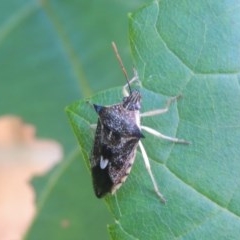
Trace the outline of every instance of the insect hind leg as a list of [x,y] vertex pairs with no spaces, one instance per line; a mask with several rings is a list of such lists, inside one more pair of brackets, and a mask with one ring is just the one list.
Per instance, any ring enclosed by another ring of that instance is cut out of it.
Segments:
[[146,169],[147,169],[148,173],[150,176],[152,183],[154,187],[154,189],[158,197],[160,198],[161,202],[165,204],[166,202],[166,200],[163,195],[160,191],[158,187],[157,183],[151,170],[151,168],[149,160],[147,154],[143,145],[141,141],[139,141],[139,146],[142,154]]

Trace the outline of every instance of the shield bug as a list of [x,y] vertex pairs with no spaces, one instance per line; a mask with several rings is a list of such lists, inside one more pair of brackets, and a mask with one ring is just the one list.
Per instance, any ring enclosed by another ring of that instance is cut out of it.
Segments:
[[141,140],[144,136],[142,132],[143,130],[158,137],[173,142],[178,143],[189,144],[185,140],[167,136],[149,127],[141,125],[141,117],[152,116],[162,114],[167,112],[172,102],[178,98],[176,96],[169,99],[164,109],[158,109],[143,113],[140,113],[141,103],[141,95],[139,91],[131,89],[131,84],[136,81],[139,81],[138,75],[135,69],[133,78],[130,81],[118,52],[116,45],[112,43],[113,48],[128,83],[123,88],[123,93],[124,97],[122,102],[108,106],[102,106],[95,104],[93,104],[95,110],[98,115],[98,119],[93,147],[90,159],[91,168],[94,190],[97,197],[100,198],[109,193],[115,193],[117,190],[127,178],[130,172],[136,156],[137,147],[139,146],[146,168],[150,176],[154,189],[156,193],[163,203],[166,201],[159,189],[156,181],[152,172],[147,154]]

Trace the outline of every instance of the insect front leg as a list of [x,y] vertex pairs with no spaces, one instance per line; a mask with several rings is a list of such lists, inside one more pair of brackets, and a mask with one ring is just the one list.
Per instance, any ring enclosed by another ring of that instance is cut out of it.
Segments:
[[149,174],[154,187],[154,189],[156,193],[160,199],[165,205],[166,201],[166,200],[163,195],[160,191],[158,187],[157,183],[151,170],[151,168],[149,160],[147,154],[143,145],[141,141],[139,141],[139,146],[142,154],[146,169],[147,169],[148,173]]
[[90,124],[90,127],[95,130],[97,128],[97,124]]

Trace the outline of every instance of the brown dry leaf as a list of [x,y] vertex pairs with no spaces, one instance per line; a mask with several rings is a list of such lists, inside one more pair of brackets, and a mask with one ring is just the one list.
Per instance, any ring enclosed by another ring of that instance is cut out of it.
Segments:
[[29,124],[24,123],[19,117],[13,116],[2,116],[0,119],[0,240],[20,240],[29,226],[35,214],[35,197],[34,192],[29,182],[31,178],[35,175],[43,174],[48,170],[62,158],[62,147],[55,141],[47,139],[37,139],[35,135],[35,127]]

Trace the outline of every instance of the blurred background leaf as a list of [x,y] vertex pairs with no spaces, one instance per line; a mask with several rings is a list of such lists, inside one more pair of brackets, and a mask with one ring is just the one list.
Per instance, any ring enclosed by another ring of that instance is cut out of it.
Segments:
[[1,2],[0,13],[0,115],[11,114],[20,116],[26,121],[35,125],[38,137],[54,139],[61,143],[64,149],[64,161],[44,177],[33,181],[37,194],[37,204],[38,212],[26,239],[107,239],[106,225],[113,221],[102,201],[97,200],[93,193],[91,180],[84,163],[76,150],[77,143],[68,124],[64,109],[67,104],[84,97],[88,97],[96,92],[113,86],[120,85],[125,81],[111,48],[111,41],[116,41],[125,64],[130,71],[132,66],[128,36],[128,21],[127,14],[140,6],[144,1],[139,0],[131,1],[86,1],[62,0],[58,1],[10,0]]

